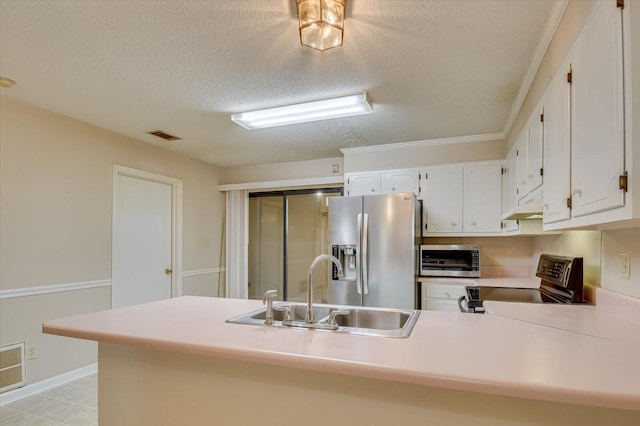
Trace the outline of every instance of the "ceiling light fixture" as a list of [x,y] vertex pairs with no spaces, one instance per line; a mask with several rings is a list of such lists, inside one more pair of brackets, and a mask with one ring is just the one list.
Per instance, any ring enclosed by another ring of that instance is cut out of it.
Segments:
[[301,44],[321,51],[343,45],[343,39],[345,8],[346,0],[297,0],[297,9],[298,13],[300,38]]
[[232,121],[249,130],[322,120],[372,113],[373,108],[366,92],[360,94],[284,106],[245,112],[231,114]]

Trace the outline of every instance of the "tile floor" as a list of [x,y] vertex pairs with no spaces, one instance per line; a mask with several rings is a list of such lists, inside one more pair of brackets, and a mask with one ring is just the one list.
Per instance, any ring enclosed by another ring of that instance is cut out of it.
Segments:
[[98,426],[97,399],[97,390],[98,382],[96,373],[47,390],[34,395],[0,407],[0,426],[48,426],[61,425]]

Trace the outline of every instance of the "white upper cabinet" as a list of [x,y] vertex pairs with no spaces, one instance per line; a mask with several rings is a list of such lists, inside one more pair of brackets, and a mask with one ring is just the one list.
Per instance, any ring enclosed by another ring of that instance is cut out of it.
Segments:
[[502,163],[493,162],[479,164],[469,163],[462,165],[440,166],[431,167],[424,170],[424,189],[423,222],[426,226],[423,230],[423,236],[449,235],[456,234],[473,234],[484,235],[491,233],[499,235],[501,231],[501,175]]
[[382,193],[415,193],[418,197],[420,194],[420,174],[418,169],[408,169],[404,170],[386,171],[382,173]]
[[[515,149],[510,152],[505,161],[502,171],[502,214],[503,216],[507,214],[517,206],[516,179],[517,179],[516,172],[517,171],[516,164],[517,160],[516,155],[516,151]],[[517,220],[503,220],[502,230],[506,232],[517,231],[519,225]]]
[[460,166],[452,166],[448,167],[441,167],[426,169],[424,173],[425,175],[425,190],[423,210],[424,219],[423,222],[426,227],[426,233],[455,233],[462,232],[463,228],[462,217],[463,183],[463,168]]
[[515,148],[516,148],[516,193],[518,199],[527,195],[527,177],[528,173],[527,160],[528,160],[527,155],[529,140],[529,135],[528,128],[525,128],[517,140]]
[[543,146],[544,112],[543,108],[539,108],[537,112],[531,118],[528,126],[529,132],[529,140],[527,156],[528,157],[527,166],[528,171],[527,176],[527,189],[529,193],[533,192],[543,184]]
[[623,27],[629,28],[628,8],[640,6],[628,4],[623,8],[617,7],[614,1],[603,1],[595,3],[593,11],[567,59],[549,88],[544,100],[544,172],[543,217],[544,229],[562,229],[626,221],[639,217],[640,213],[630,200],[639,191],[628,187],[627,182],[639,168],[633,161],[632,127],[630,122],[631,106],[638,103],[631,90],[625,91],[625,80],[630,90],[631,74],[626,72],[624,62],[633,41],[623,31]]
[[345,186],[345,196],[368,195],[381,194],[382,172],[363,172],[361,173],[350,173],[345,176],[346,185]]
[[501,164],[490,164],[488,165],[465,166],[463,172],[463,230],[466,232],[501,232]]
[[620,8],[616,8],[614,2],[605,1],[597,5],[596,10],[588,23],[571,56],[572,78],[572,136],[571,171],[572,217],[578,217],[619,207],[624,205],[624,192],[619,187],[619,177],[624,174],[624,113],[622,39],[622,22]]
[[502,170],[502,213],[504,214],[511,210],[517,206],[516,179],[517,163],[516,150],[512,150],[510,154],[506,158],[504,166]]
[[555,78],[551,85],[544,102],[544,148],[545,180],[542,207],[543,223],[551,223],[568,220],[571,214],[567,201],[570,195],[570,177],[571,173],[570,164],[571,147],[570,106],[570,84],[567,76],[569,69],[567,65],[562,72]]
[[515,146],[516,168],[516,191],[519,199],[523,198],[543,184],[543,130],[544,126],[543,119],[543,108],[541,107],[536,109],[518,139]]
[[419,169],[400,169],[395,170],[347,173],[345,176],[345,195],[350,196],[401,193],[414,193],[420,197],[420,176]]

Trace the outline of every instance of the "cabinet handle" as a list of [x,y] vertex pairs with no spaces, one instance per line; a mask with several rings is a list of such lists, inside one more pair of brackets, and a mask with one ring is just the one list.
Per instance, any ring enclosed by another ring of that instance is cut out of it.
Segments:
[[571,191],[571,195],[580,195],[582,194],[582,190],[579,188],[575,188],[574,186]]
[[396,189],[397,188],[393,187],[391,189],[394,193]]
[[475,227],[476,225],[477,227],[477,223],[475,222],[471,222],[471,225]]
[[375,188],[373,188],[372,187],[371,192],[375,192]]
[[451,226],[456,226],[456,222],[451,222]]

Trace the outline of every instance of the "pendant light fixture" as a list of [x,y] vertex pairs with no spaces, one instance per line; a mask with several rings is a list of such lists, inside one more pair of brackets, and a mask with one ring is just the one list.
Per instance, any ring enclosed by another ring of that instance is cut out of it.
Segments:
[[343,39],[344,21],[346,0],[297,0],[297,7],[299,22],[299,31],[301,44],[321,51],[343,45]]

